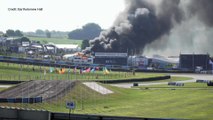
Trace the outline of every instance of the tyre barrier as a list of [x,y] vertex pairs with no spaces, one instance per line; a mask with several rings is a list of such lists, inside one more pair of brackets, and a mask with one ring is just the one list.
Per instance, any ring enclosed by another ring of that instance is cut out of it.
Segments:
[[6,80],[0,80],[0,84],[5,85],[6,85],[10,84],[8,85],[13,84],[18,84],[23,82],[27,82],[26,81],[22,81],[16,80],[12,81]]
[[134,85],[135,87],[140,85],[137,83],[133,83],[133,87]]
[[207,86],[213,86],[213,82],[211,81],[210,80],[207,84]]
[[184,83],[171,82],[168,82],[168,85],[175,86],[184,86]]
[[0,103],[31,103],[29,104],[38,103],[42,103],[42,97],[37,97],[33,98],[0,98]]
[[136,117],[120,116],[112,116],[98,115],[82,114],[76,114],[60,113],[51,113],[51,120],[177,120],[179,119],[165,118],[148,118]]
[[106,84],[121,83],[126,83],[131,82],[129,83],[134,82],[140,82],[149,81],[153,81],[164,80],[169,79],[172,77],[170,75],[166,75],[166,76],[153,77],[147,78],[133,78],[131,79],[132,78],[128,79],[112,80],[95,80],[93,81],[98,82]]
[[196,83],[207,83],[211,81],[209,80],[202,80],[198,79],[197,81],[196,79]]
[[169,82],[168,85],[172,85],[175,86],[176,84],[176,82]]
[[176,83],[176,86],[184,86],[184,83]]

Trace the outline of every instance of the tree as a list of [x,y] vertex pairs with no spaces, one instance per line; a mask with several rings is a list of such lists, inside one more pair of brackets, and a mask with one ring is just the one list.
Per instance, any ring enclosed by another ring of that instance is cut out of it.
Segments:
[[15,39],[14,41],[22,43],[20,42],[31,42],[29,38],[25,37],[23,37],[21,38]]
[[83,40],[81,46],[82,51],[84,49],[86,49],[84,48],[91,46],[89,44],[89,40]]
[[15,34],[14,30],[9,29],[6,31],[6,35],[9,36],[15,36]]
[[22,32],[19,30],[14,31],[14,30],[9,29],[6,31],[6,35],[10,37],[15,37],[13,36],[22,37],[23,36]]
[[45,33],[43,30],[39,29],[38,30],[37,28],[36,33],[38,36],[42,36],[46,34]]
[[22,37],[23,35],[20,30],[16,30],[15,32],[15,36]]
[[85,40],[85,39],[89,40],[94,39],[94,38],[99,36],[100,32],[102,31],[101,27],[97,24],[93,23],[89,23],[85,25],[81,28],[83,29],[76,29],[72,31],[68,34],[69,39],[76,39]]
[[3,37],[8,37],[7,34],[3,34]]
[[23,42],[30,42],[29,38],[25,37],[22,37],[20,40]]
[[82,39],[82,29],[78,29],[74,30],[68,34],[69,39]]
[[47,38],[51,38],[51,31],[50,33],[47,29],[45,32],[46,32],[46,36]]
[[89,23],[87,24],[82,27],[83,29],[83,30],[87,31],[92,30],[101,30],[101,28],[98,24],[94,23]]

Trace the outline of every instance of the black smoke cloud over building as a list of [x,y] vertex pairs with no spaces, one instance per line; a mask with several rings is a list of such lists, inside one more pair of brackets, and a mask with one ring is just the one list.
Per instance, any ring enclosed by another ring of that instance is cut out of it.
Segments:
[[189,13],[190,11],[191,15],[193,15],[197,16],[199,20],[206,24],[208,26],[213,27],[213,13],[212,15],[213,9],[213,0],[191,0],[189,6],[188,5]]
[[[90,41],[90,50],[96,52],[123,52],[135,50],[138,54],[143,53],[145,46],[157,40],[165,35],[169,35],[171,30],[177,25],[181,24],[181,22],[187,19],[185,12],[192,16],[197,15],[197,17],[207,25],[213,26],[213,18],[211,13],[213,8],[213,1],[209,0],[192,0],[188,2],[181,4],[183,2],[180,0],[126,0],[126,9],[119,15],[114,24],[111,28],[105,31],[101,32],[100,36]],[[188,5],[182,5],[186,3]],[[204,6],[208,6],[207,8]]]

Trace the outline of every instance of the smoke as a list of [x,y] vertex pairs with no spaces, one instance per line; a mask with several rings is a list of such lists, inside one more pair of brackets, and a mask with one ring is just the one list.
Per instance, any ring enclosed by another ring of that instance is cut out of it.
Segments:
[[174,27],[171,31],[169,35],[165,35],[162,37],[156,40],[150,44],[146,45],[144,49],[144,55],[150,55],[150,56],[154,54],[171,55],[178,55],[181,53],[209,53],[213,51],[213,47],[212,46],[213,42],[212,37],[213,39],[213,28],[209,27],[206,27],[203,22],[202,22],[197,19],[194,18],[186,21],[184,21],[180,24]]
[[188,5],[189,12],[190,12],[192,16],[194,16],[199,17],[197,18],[208,26],[213,27],[213,16],[212,12],[213,10],[213,1],[211,0],[191,0],[189,6]]
[[165,34],[169,34],[170,29],[173,27],[173,22],[180,22],[182,18],[182,12],[179,8],[178,6],[180,2],[179,0],[163,0],[161,4],[160,3],[160,8],[161,8],[158,13],[156,11],[157,7],[153,4],[145,0],[127,0],[126,2],[126,6],[127,6],[124,12],[120,14],[115,22],[114,26],[107,30],[102,32],[99,37],[95,38],[95,39],[90,41],[92,51],[101,52],[105,51],[108,52],[125,52],[129,50],[129,51],[133,50],[138,52],[136,53],[142,53],[145,46]]
[[[191,1],[180,0],[125,0],[126,8],[117,18],[112,27],[105,31],[101,32],[100,36],[92,40],[90,40],[91,50],[97,52],[128,52],[134,51],[138,54],[142,54],[155,53],[157,52],[161,54],[172,53],[172,54],[181,52],[182,50],[191,52],[198,51],[213,51],[209,46],[208,42],[212,43],[210,39],[213,33],[211,28],[213,25],[213,14],[210,12],[213,11],[213,0],[189,0]],[[202,42],[204,47],[198,47]]]
[[213,1],[211,0],[194,0],[186,1],[182,0],[180,4],[180,8],[183,10],[184,14],[184,20],[183,18],[181,24],[176,24],[171,31],[169,35],[164,35],[156,40],[150,44],[147,44],[144,49],[144,54],[148,55],[146,54],[152,55],[153,53],[157,54],[172,55],[177,55],[180,53],[208,53],[212,55],[213,48],[212,46],[213,42],[212,37],[213,39],[213,14],[210,13],[213,11]]

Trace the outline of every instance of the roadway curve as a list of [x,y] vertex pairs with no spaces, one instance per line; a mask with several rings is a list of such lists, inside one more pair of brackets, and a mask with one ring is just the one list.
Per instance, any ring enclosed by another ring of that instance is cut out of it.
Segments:
[[[180,73],[169,73],[168,75],[172,76],[173,77],[188,77],[192,78],[191,80],[179,81],[175,81],[178,82],[185,83],[192,82],[196,82],[197,79],[208,80],[213,80],[213,75],[211,74],[196,74]],[[168,82],[138,82],[139,86],[144,86],[155,85],[164,84],[168,84]],[[110,84],[110,85],[123,88],[131,88],[133,84],[133,82],[131,83],[126,83],[114,84]]]
[[7,88],[12,87],[12,85],[0,85],[0,88]]

